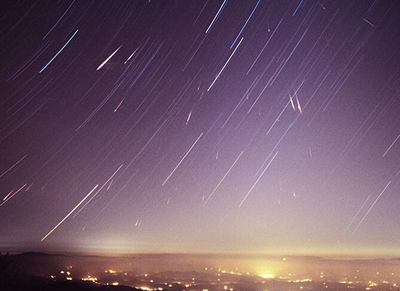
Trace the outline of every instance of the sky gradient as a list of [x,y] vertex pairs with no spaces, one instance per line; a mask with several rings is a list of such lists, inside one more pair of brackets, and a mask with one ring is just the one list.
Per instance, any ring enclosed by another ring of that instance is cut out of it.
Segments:
[[25,251],[29,250],[101,253],[224,253],[376,255],[400,255],[400,1],[259,1],[229,0],[213,1],[1,1],[0,71],[1,93],[0,169],[0,251]]

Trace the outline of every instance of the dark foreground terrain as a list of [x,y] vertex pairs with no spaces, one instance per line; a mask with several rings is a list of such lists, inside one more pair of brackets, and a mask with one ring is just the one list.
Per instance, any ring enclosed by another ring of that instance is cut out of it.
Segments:
[[42,291],[90,291],[94,290],[99,291],[133,291],[138,289],[126,286],[117,286],[96,284],[91,282],[87,282],[80,280],[66,280],[60,279],[58,280],[30,274],[32,271],[25,271],[26,267],[21,262],[31,258],[30,257],[48,256],[50,255],[29,253],[13,256],[6,254],[0,256],[0,291],[34,291],[38,290]]
[[213,255],[187,255],[156,254],[110,257],[79,255],[68,255],[37,253],[25,253],[12,255],[0,253],[0,291],[38,290],[51,291],[55,290],[100,291],[104,290],[131,291],[135,290],[152,291],[290,291],[312,290],[339,291],[345,290],[358,291],[398,291],[400,283],[400,259],[333,259],[318,257],[304,257],[299,256],[285,257],[255,256],[257,257]]

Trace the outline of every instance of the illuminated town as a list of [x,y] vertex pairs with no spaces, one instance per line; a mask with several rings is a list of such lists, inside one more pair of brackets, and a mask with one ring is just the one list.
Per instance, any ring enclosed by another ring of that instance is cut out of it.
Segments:
[[[398,290],[399,278],[399,268],[396,260],[361,261],[348,262],[338,261],[330,261],[332,268],[320,268],[328,272],[307,268],[307,262],[303,262],[307,271],[303,272],[299,269],[295,269],[293,273],[284,273],[278,274],[249,272],[242,268],[226,269],[215,267],[207,266],[200,270],[144,272],[130,270],[108,268],[103,270],[89,271],[83,271],[81,266],[69,265],[52,274],[42,274],[47,278],[56,282],[68,281],[75,282],[82,281],[93,286],[124,286],[141,290],[195,291],[252,290],[256,291],[281,290]],[[352,269],[352,265],[357,262],[361,269]],[[286,263],[289,259],[281,258],[282,262]],[[373,268],[369,267],[371,263],[376,264]],[[316,265],[317,269],[320,265],[317,261]],[[332,271],[339,267],[340,271]],[[309,276],[299,275],[308,273]],[[297,262],[303,261],[295,258]],[[271,264],[276,266],[276,261]],[[365,270],[368,264],[369,269]]]

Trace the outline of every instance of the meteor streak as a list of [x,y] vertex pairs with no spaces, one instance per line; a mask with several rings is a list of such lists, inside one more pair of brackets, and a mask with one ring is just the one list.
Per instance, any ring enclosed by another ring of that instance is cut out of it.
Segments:
[[297,107],[300,112],[301,113],[302,113],[302,109],[300,104],[299,101],[297,94],[295,94],[297,105]]
[[290,99],[290,102],[292,107],[295,112],[296,110],[296,109],[291,95],[289,95]]
[[122,46],[122,45],[118,48],[105,60],[96,70],[100,70],[111,58],[115,55]]

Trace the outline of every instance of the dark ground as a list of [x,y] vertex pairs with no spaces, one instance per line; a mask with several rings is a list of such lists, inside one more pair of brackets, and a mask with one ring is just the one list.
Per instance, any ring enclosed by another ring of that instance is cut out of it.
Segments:
[[55,291],[89,291],[93,290],[102,291],[133,291],[137,289],[126,286],[114,286],[94,284],[94,283],[77,280],[67,281],[54,281],[53,279],[36,276],[24,272],[23,267],[18,262],[18,256],[11,256],[8,254],[0,254],[0,290],[5,291]]

